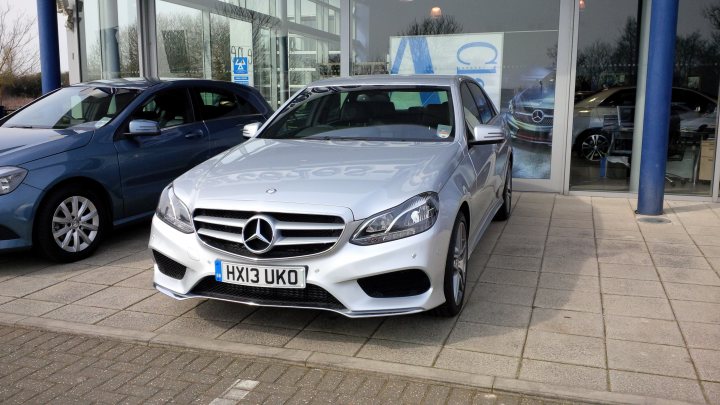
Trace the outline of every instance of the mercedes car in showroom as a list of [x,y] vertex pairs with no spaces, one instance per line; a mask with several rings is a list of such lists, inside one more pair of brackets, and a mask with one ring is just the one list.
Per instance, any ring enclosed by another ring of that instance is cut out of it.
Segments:
[[149,244],[155,260],[154,281],[156,289],[176,299],[211,298],[253,305],[323,309],[354,317],[407,314],[434,309],[438,315],[453,316],[460,312],[465,299],[468,257],[493,218],[501,220],[510,216],[512,188],[512,150],[509,144],[509,134],[490,99],[474,79],[463,76],[360,76],[324,80],[310,85],[292,96],[264,125],[247,125],[243,132],[250,140],[201,164],[174,180],[162,193],[153,222]]
[[92,254],[113,227],[152,217],[162,190],[172,179],[205,160],[245,140],[240,134],[241,128],[248,123],[265,121],[273,112],[258,90],[248,86],[211,80],[114,79],[77,84],[51,92],[10,115],[0,119],[0,251],[34,247],[50,259],[66,262],[80,260]]

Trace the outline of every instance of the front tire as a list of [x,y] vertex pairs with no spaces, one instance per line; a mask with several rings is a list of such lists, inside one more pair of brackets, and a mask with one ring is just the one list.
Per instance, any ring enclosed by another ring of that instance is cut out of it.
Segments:
[[55,190],[45,199],[36,216],[35,235],[36,248],[49,259],[60,262],[74,262],[88,257],[96,250],[104,236],[109,223],[104,202],[98,194],[91,190],[76,186]]
[[511,214],[512,206],[512,163],[508,168],[505,181],[502,198],[503,198],[503,203],[493,219],[495,221],[504,221],[510,218]]
[[457,217],[454,224],[447,255],[443,288],[446,302],[434,310],[435,314],[446,317],[454,317],[463,309],[467,279],[468,245],[467,219],[464,214],[460,213]]

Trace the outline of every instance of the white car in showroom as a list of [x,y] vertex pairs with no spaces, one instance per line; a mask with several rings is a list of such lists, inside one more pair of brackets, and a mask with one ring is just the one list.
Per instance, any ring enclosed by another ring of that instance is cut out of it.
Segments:
[[462,310],[466,289],[468,257],[493,218],[504,220],[510,215],[512,188],[512,153],[508,132],[489,98],[473,78],[462,76],[367,76],[324,80],[312,84],[295,94],[263,125],[251,124],[244,127],[244,135],[251,139],[191,169],[164,189],[153,221],[150,244],[155,260],[154,283],[158,290],[177,299],[208,298],[262,306],[326,309],[352,318],[404,314],[434,309],[439,315],[454,316]]

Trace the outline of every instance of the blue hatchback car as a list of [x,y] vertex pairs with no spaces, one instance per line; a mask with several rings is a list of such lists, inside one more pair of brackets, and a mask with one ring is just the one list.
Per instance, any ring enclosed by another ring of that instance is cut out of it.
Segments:
[[243,141],[242,130],[246,124],[265,121],[273,111],[256,89],[231,83],[206,80],[187,80],[119,79],[110,81],[96,81],[63,88],[48,94],[10,115],[0,119],[0,251],[35,247],[46,256],[57,261],[74,261],[91,255],[112,227],[151,217],[162,189],[175,178],[195,165]]

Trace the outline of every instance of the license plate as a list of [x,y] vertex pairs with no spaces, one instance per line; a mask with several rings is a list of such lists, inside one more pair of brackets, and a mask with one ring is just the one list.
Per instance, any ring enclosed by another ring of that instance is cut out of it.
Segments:
[[306,271],[306,267],[302,266],[281,266],[249,264],[225,262],[220,260],[216,260],[215,265],[215,277],[216,281],[240,285],[266,287],[273,288],[305,288]]

